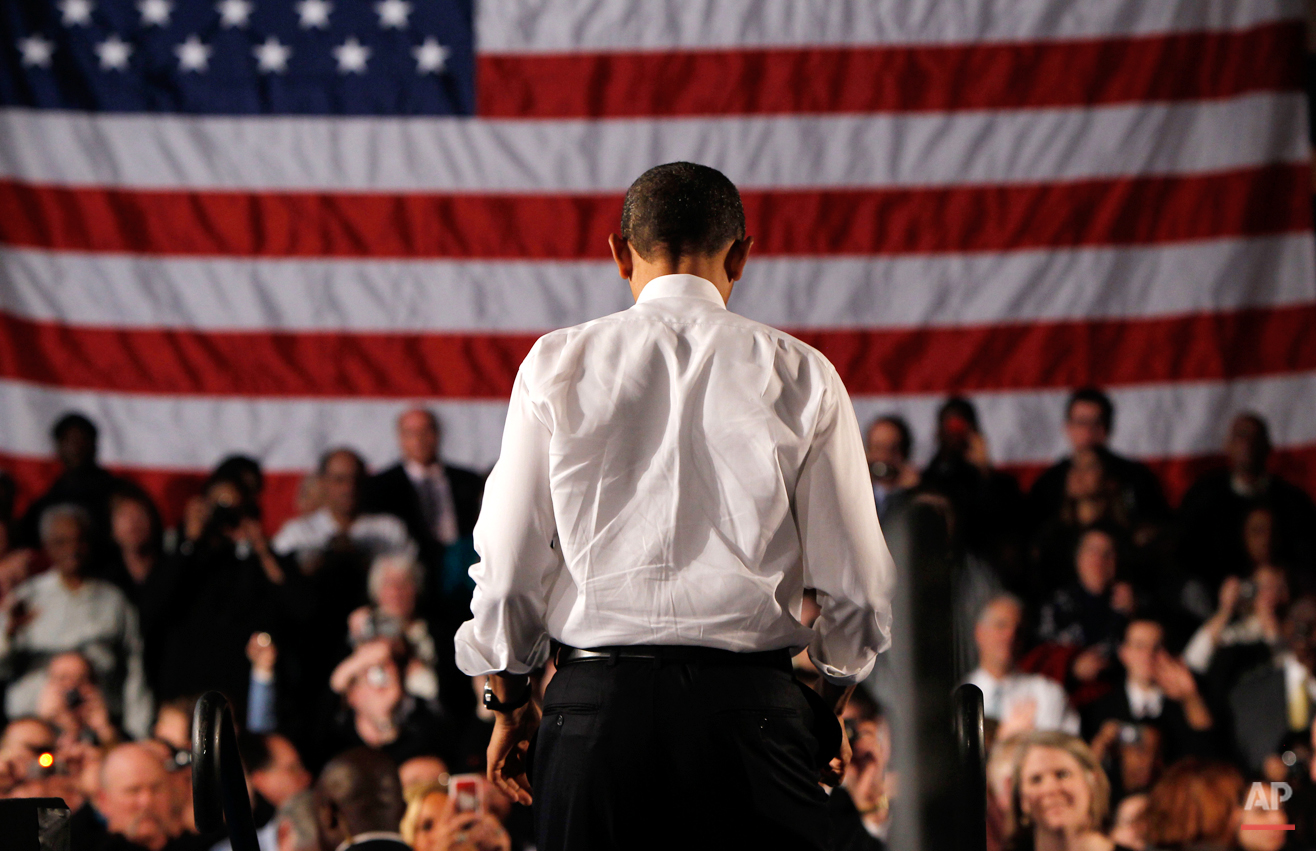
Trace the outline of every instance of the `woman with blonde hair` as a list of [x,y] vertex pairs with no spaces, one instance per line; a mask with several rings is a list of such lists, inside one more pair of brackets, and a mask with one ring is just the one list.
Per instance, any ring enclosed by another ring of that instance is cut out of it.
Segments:
[[398,830],[405,840],[415,851],[510,851],[511,837],[495,817],[482,809],[471,812],[457,812],[455,798],[449,795],[448,782],[441,780],[412,788],[406,794],[407,807]]
[[1020,735],[1014,768],[1009,839],[1005,846],[1012,851],[1125,851],[1102,833],[1102,826],[1109,810],[1110,784],[1097,759],[1082,740],[1058,731],[1033,731]]

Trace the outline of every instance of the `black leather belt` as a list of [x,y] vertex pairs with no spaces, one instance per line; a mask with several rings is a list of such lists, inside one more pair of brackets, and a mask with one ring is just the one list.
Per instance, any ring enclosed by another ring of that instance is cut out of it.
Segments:
[[788,649],[753,652],[737,652],[721,649],[696,646],[676,645],[641,645],[615,646],[584,649],[562,645],[558,648],[555,660],[558,667],[586,662],[614,664],[625,661],[642,661],[657,665],[663,663],[770,667],[788,672],[792,671],[790,654]]

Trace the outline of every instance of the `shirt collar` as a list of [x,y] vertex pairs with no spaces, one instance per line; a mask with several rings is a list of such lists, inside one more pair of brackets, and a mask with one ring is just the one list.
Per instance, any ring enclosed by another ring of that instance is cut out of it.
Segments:
[[657,277],[651,280],[643,287],[637,300],[637,304],[660,298],[678,297],[703,299],[710,302],[723,309],[727,309],[720,293],[712,282],[697,276],[686,274],[672,274]]
[[386,831],[371,831],[347,837],[337,848],[336,851],[345,851],[355,845],[371,841],[382,840],[390,840],[398,843],[405,844],[405,840],[399,833]]
[[442,472],[442,467],[437,461],[428,465],[424,465],[411,460],[404,460],[403,465],[405,472],[411,480],[416,481],[425,479],[432,475],[436,477],[441,476]]

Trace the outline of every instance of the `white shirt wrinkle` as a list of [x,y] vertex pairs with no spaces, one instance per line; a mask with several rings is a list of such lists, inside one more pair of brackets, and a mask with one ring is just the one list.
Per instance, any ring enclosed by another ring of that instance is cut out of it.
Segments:
[[[729,312],[710,281],[674,274],[646,284],[634,308],[540,338],[522,365],[511,397],[500,460],[491,474],[474,540],[481,560],[470,572],[476,583],[471,619],[457,632],[457,661],[466,673],[526,672],[545,662],[548,635],[569,645],[694,644],[742,652],[805,647],[825,677],[842,684],[860,680],[889,642],[893,566],[879,527],[858,424],[838,374],[820,353],[783,333]],[[800,597],[806,584],[818,589],[823,612],[814,630],[799,624]],[[560,546],[546,547],[556,532]]]

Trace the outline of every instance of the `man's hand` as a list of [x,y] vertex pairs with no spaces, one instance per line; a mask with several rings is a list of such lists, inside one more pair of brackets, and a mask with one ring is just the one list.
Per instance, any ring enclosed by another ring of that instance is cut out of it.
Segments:
[[[500,791],[514,801],[529,806],[533,799],[526,768],[531,741],[539,727],[542,716],[542,711],[533,696],[524,706],[510,712],[495,712],[495,723],[487,753],[488,779]],[[496,697],[501,701],[507,702],[521,693],[521,689],[534,687],[523,677],[506,677],[491,674],[491,682]]]
[[1099,647],[1091,647],[1078,654],[1074,659],[1071,665],[1071,672],[1074,678],[1082,682],[1087,682],[1095,679],[1109,664],[1109,659],[1106,653]]
[[268,632],[255,632],[250,637],[246,647],[246,654],[251,664],[253,673],[258,674],[261,679],[268,682],[274,675],[274,671],[277,658],[277,647]]
[[853,754],[851,745],[843,722],[838,716],[837,720],[841,727],[841,745],[838,753],[820,772],[820,780],[823,784],[834,787],[840,785],[845,775]]

